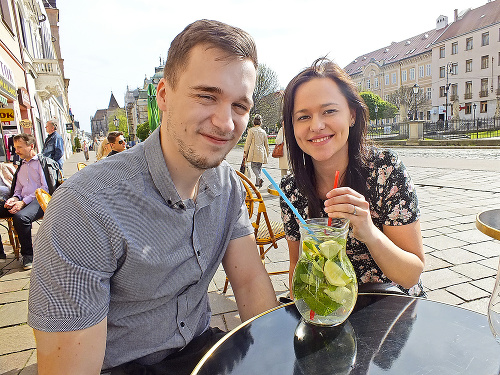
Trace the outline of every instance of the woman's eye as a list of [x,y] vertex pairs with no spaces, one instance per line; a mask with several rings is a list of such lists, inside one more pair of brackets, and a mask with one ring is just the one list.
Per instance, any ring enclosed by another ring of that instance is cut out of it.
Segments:
[[300,121],[305,120],[309,118],[310,117],[305,115],[303,116],[299,116],[296,120],[296,121]]
[[325,114],[332,114],[338,111],[335,109],[329,109],[325,111]]

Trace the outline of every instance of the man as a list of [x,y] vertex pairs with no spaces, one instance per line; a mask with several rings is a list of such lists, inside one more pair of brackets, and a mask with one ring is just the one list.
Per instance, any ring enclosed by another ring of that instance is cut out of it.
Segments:
[[13,176],[10,197],[0,209],[0,217],[12,216],[14,226],[18,235],[21,248],[22,262],[24,270],[31,269],[33,260],[33,250],[31,234],[32,222],[41,218],[44,214],[35,196],[35,189],[41,188],[52,194],[60,181],[61,177],[59,167],[57,163],[51,159],[45,157],[41,154],[37,155],[35,151],[35,137],[29,134],[18,134],[13,137],[14,146],[17,154],[22,160],[20,165]]
[[54,160],[59,164],[61,171],[63,170],[64,143],[61,135],[56,132],[57,126],[56,121],[48,120],[45,127],[48,134],[44,144],[43,151],[42,150],[43,155]]
[[113,131],[108,133],[107,139],[111,148],[111,152],[106,156],[111,156],[121,152],[125,150],[126,148],[126,142],[123,135],[123,132],[119,131]]
[[245,192],[240,180],[223,158],[236,144],[248,122],[256,76],[257,58],[253,39],[244,31],[216,21],[195,21],[175,38],[170,47],[163,77],[158,84],[157,98],[159,109],[163,112],[162,123],[146,140],[127,151],[85,168],[62,185],[52,199],[37,236],[29,303],[29,323],[36,332],[39,375],[68,373],[97,374],[102,367],[110,374],[139,373],[189,374],[203,354],[221,335],[209,326],[208,286],[221,261],[232,286],[241,318],[245,320],[277,305],[271,282],[260,260],[244,200]]

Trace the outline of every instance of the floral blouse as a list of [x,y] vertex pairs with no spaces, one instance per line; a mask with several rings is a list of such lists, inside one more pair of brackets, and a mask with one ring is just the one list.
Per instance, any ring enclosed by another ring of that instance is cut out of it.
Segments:
[[[366,182],[367,192],[365,198],[370,206],[372,220],[375,226],[381,230],[383,225],[394,226],[409,224],[419,219],[420,213],[415,187],[405,167],[396,153],[390,150],[381,150],[373,147],[368,158],[369,175]],[[392,283],[409,295],[421,296],[425,295],[420,280],[417,285],[408,290],[394,283],[385,276],[372,257],[365,244],[355,239],[350,229],[348,237],[346,252],[354,267],[359,283]],[[307,198],[301,194],[296,185],[294,175],[290,174],[281,179],[281,188],[287,197],[302,216],[307,220]],[[280,198],[281,213],[287,240],[294,241],[300,241],[299,221],[285,202]],[[328,216],[322,209],[322,217]]]

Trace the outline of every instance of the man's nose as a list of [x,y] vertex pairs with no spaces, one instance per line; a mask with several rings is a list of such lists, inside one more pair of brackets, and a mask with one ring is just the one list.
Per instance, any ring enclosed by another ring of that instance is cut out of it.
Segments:
[[212,117],[212,121],[214,125],[220,129],[225,133],[233,131],[234,129],[233,115],[232,106],[228,105],[222,105],[222,104],[218,106],[216,111]]

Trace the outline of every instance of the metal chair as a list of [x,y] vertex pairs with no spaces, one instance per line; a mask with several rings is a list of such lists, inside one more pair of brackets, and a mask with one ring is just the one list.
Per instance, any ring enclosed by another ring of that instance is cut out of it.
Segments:
[[20,248],[20,244],[17,232],[16,231],[13,224],[13,217],[3,217],[5,218],[0,218],[7,221],[7,226],[1,223],[0,224],[2,226],[7,230],[9,237],[9,241],[11,246],[12,246],[16,260],[19,260]]
[[78,162],[77,165],[77,170],[79,171],[85,167],[87,166],[87,164],[82,162]]
[[51,195],[41,188],[39,188],[35,190],[35,195],[38,202],[44,213],[47,207],[47,206],[51,199]]
[[[270,221],[267,212],[265,204],[261,194],[254,184],[243,174],[238,171],[235,171],[240,178],[246,191],[246,196],[245,201],[252,224],[257,244],[262,262],[265,267],[265,258],[268,251],[272,248],[278,248],[277,241],[286,237],[285,236],[284,227],[282,222]],[[288,273],[288,269],[283,271],[278,271],[268,272],[269,275],[272,275]],[[228,283],[227,276],[223,290],[224,294],[227,291]],[[255,210],[254,205],[257,205],[257,210]]]

